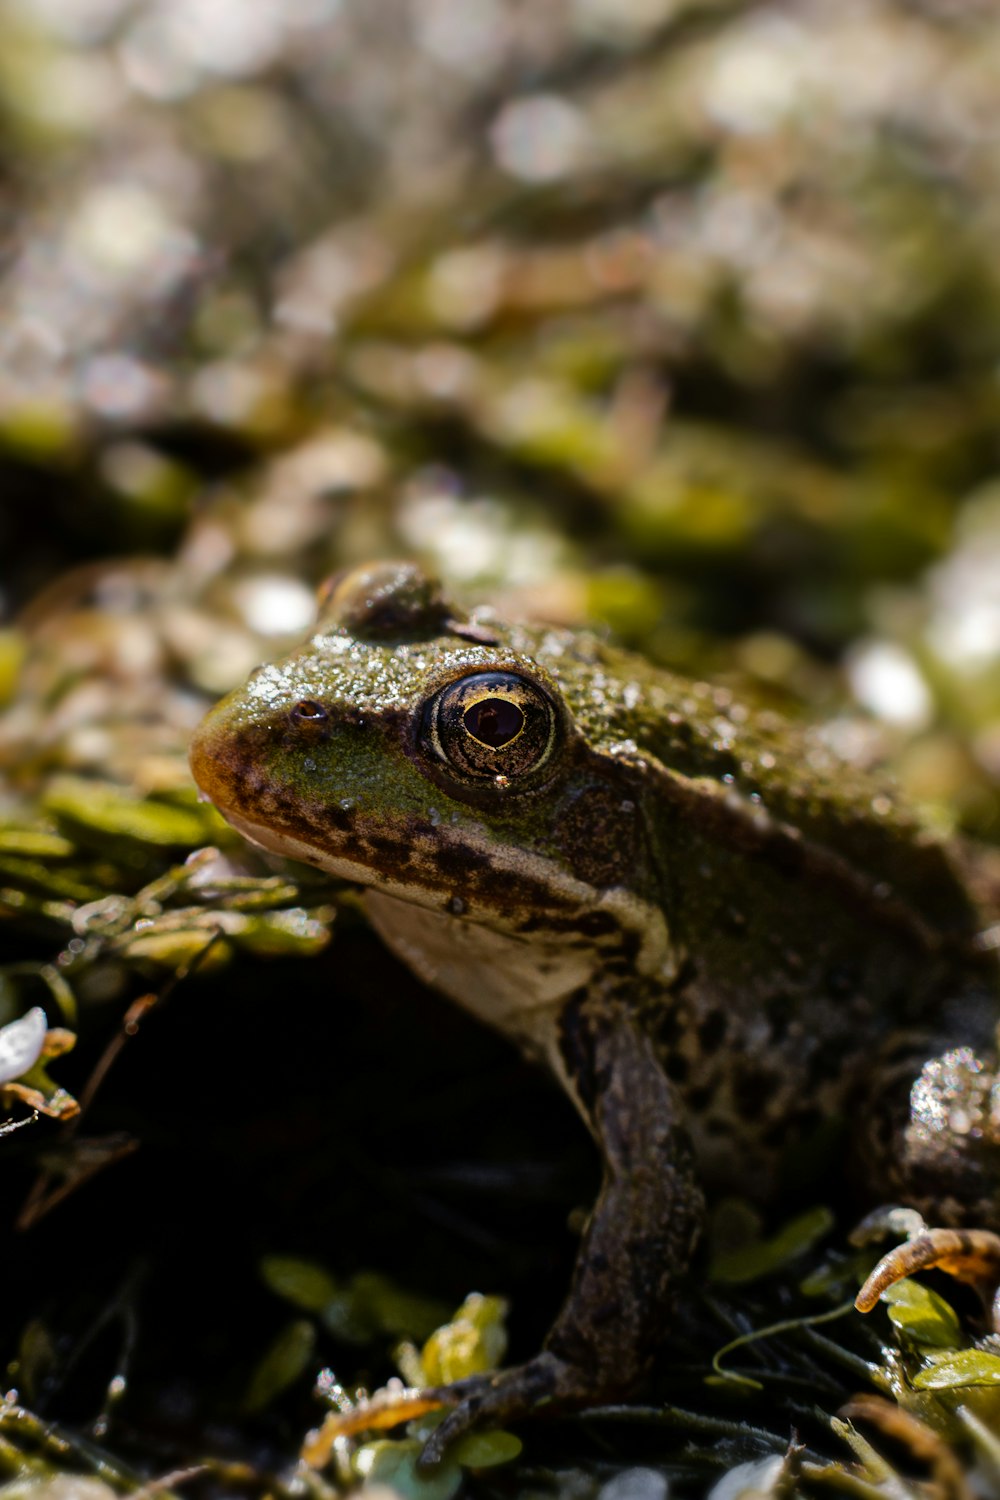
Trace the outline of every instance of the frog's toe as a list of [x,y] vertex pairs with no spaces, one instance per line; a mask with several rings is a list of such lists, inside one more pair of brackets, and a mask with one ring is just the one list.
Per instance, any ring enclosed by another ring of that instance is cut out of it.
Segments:
[[421,1453],[420,1467],[429,1467],[439,1462],[451,1444],[471,1430],[485,1426],[501,1426],[534,1414],[542,1407],[551,1405],[568,1406],[580,1405],[594,1399],[593,1387],[584,1380],[582,1372],[548,1350],[523,1365],[467,1379],[425,1393],[456,1405],[430,1435]]
[[990,1314],[993,1330],[1000,1333],[1000,1235],[987,1230],[970,1229],[933,1228],[924,1230],[883,1256],[860,1289],[854,1305],[865,1314],[873,1309],[883,1292],[896,1282],[923,1270],[938,1269],[972,1286],[978,1292]]

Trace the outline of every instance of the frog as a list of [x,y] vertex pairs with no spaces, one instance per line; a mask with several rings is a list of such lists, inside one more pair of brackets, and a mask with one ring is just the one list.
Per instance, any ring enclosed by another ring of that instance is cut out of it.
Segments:
[[346,569],[326,585],[311,636],[281,662],[266,664],[207,714],[189,755],[196,784],[237,832],[270,853],[306,863],[360,887],[369,919],[386,944],[416,974],[549,1068],[574,1102],[601,1155],[602,1185],[583,1232],[567,1298],[540,1352],[524,1363],[444,1388],[448,1412],[424,1451],[431,1463],[467,1428],[619,1399],[638,1387],[669,1336],[675,1299],[704,1230],[706,1196],[734,1192],[762,1205],[775,1201],[789,1157],[837,1123],[837,1158],[870,1204],[898,1204],[933,1224],[884,1256],[858,1301],[870,1308],[893,1279],[935,1263],[980,1287],[1000,1281],[1000,1082],[996,1071],[1000,878],[993,863],[929,827],[880,773],[850,763],[826,726],[792,723],[767,706],[745,706],[728,686],[683,678],[613,645],[598,631],[503,619],[487,606],[463,612],[416,562],[382,562]]

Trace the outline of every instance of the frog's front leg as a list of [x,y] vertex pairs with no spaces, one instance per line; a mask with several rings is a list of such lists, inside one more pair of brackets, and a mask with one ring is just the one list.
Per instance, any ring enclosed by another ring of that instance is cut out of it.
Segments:
[[529,1415],[540,1407],[578,1408],[621,1396],[639,1381],[666,1329],[674,1283],[688,1263],[701,1226],[703,1205],[678,1094],[660,1067],[648,1038],[626,1008],[601,996],[582,995],[567,1003],[561,1022],[559,1045],[564,1070],[602,1154],[603,1185],[582,1240],[569,1295],[539,1355],[525,1365],[442,1388],[439,1395],[458,1403],[428,1441],[422,1461],[433,1464],[452,1440],[476,1424],[501,1424]]
[[861,1243],[872,1237],[866,1231],[870,1224],[908,1234],[906,1242],[884,1256],[861,1288],[856,1303],[861,1311],[870,1311],[887,1288],[900,1279],[925,1269],[938,1268],[973,1286],[981,1296],[994,1331],[1000,1331],[1000,1236],[994,1231],[1000,1228],[1000,1085],[993,1053],[965,1046],[946,1050],[924,1062],[907,1092],[904,1108],[898,1084],[894,1087],[889,1073],[873,1117],[883,1125],[869,1139],[880,1160],[871,1162],[894,1197],[918,1214],[884,1211],[870,1217],[855,1236]]

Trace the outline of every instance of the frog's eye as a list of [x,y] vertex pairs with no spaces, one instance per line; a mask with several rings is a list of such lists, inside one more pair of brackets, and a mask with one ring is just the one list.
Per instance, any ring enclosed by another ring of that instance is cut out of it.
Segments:
[[431,751],[457,773],[480,780],[489,778],[502,785],[546,765],[557,743],[558,724],[554,705],[543,689],[530,680],[513,672],[477,672],[449,684],[429,701],[425,716],[425,730]]

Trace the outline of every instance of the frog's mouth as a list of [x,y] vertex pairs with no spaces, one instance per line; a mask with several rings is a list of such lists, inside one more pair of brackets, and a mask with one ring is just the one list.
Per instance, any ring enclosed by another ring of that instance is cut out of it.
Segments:
[[520,849],[507,849],[467,830],[459,837],[439,828],[412,826],[396,838],[346,831],[334,840],[327,836],[321,845],[298,828],[261,823],[212,797],[219,813],[248,841],[270,853],[308,864],[352,884],[368,887],[412,904],[494,927],[531,929],[532,925],[564,924],[567,930],[584,922],[595,904],[595,889],[570,875],[553,861]]
[[486,927],[532,945],[549,944],[591,948],[627,942],[631,959],[639,972],[662,971],[669,947],[662,913],[620,885],[601,890],[575,877],[551,859],[525,849],[509,849],[466,827],[459,836],[440,826],[411,826],[395,838],[367,835],[355,829],[319,844],[301,821],[294,826],[258,822],[217,792],[192,750],[192,767],[200,788],[235,831],[269,853],[311,864],[342,880],[466,926]]

